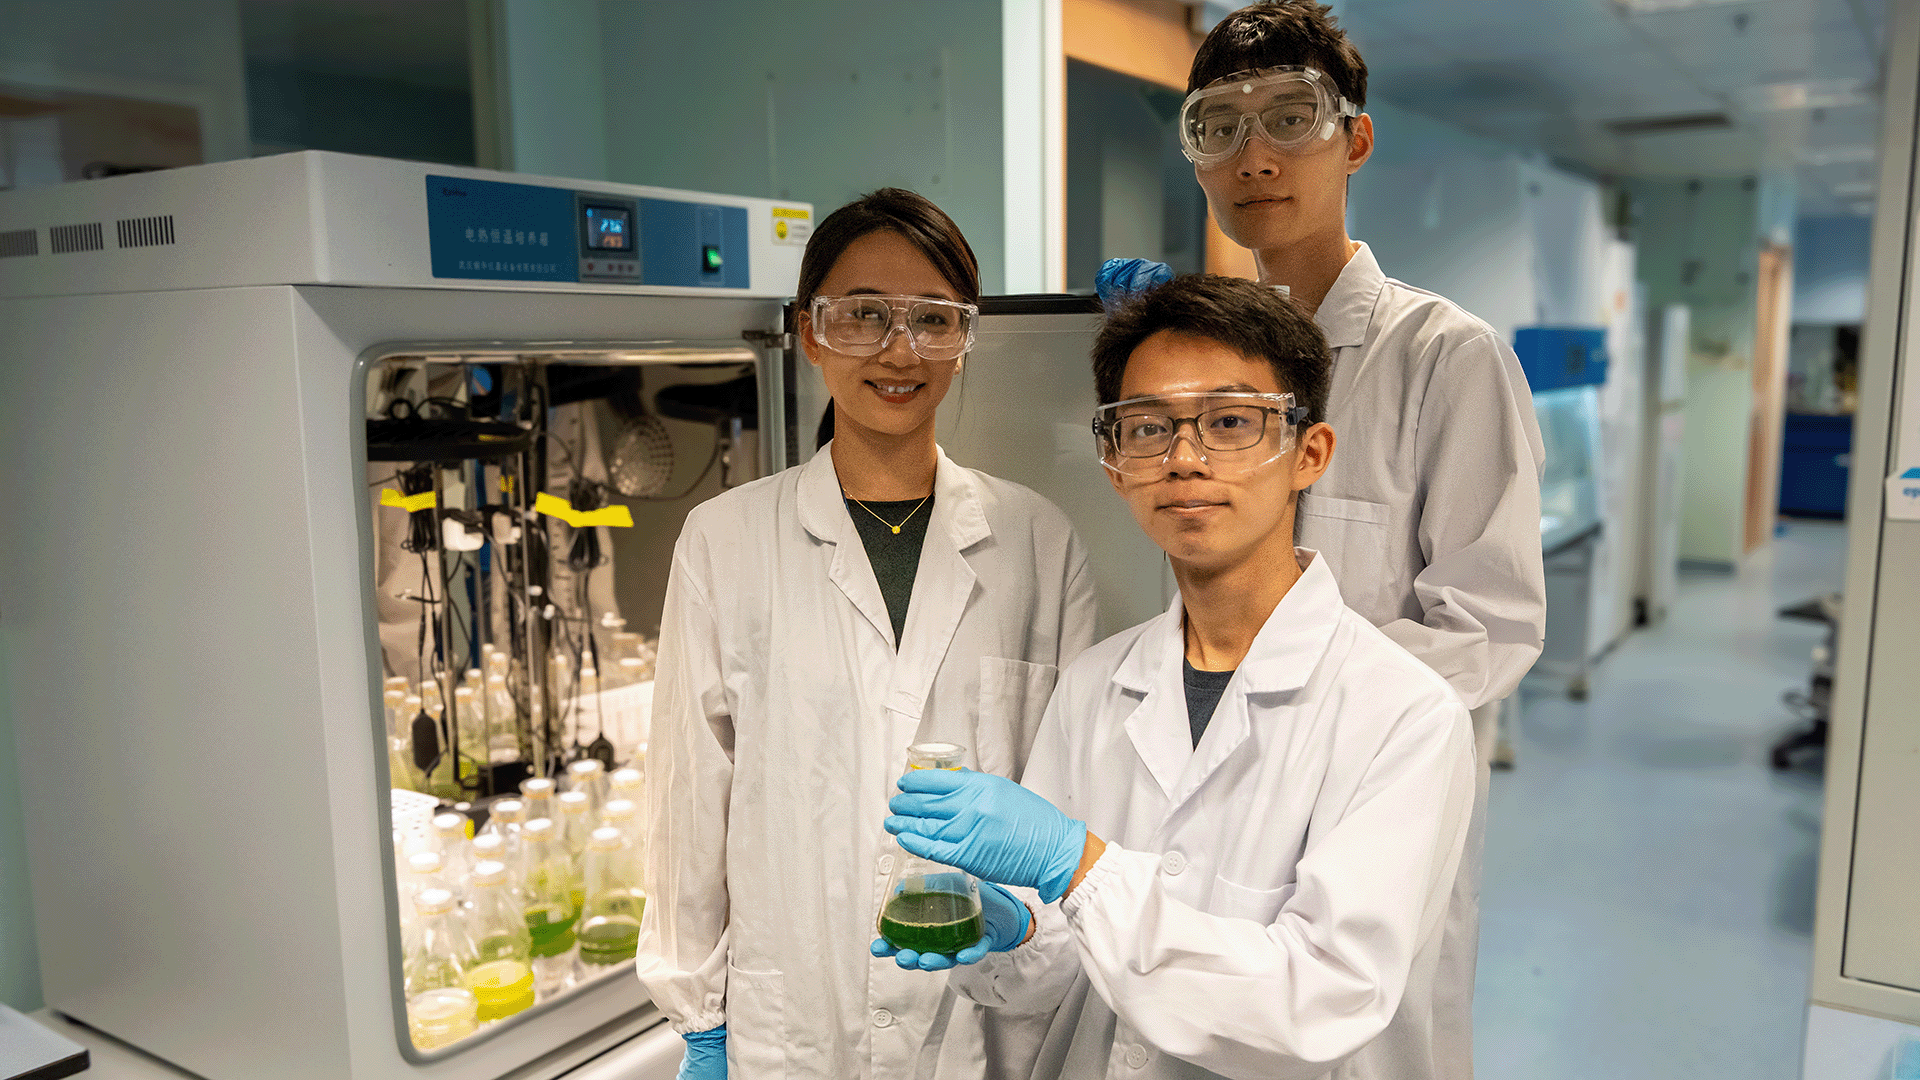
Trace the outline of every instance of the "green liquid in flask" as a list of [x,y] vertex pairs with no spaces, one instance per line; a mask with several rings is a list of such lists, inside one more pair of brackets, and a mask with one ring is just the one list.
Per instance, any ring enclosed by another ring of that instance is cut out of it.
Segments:
[[984,921],[979,905],[964,894],[940,891],[896,894],[885,906],[880,921],[881,936],[896,948],[932,953],[951,954],[977,943],[984,935]]
[[576,917],[571,910],[564,910],[557,904],[535,905],[526,909],[525,916],[532,943],[532,955],[543,957],[559,956],[569,950],[575,943],[574,925]]
[[640,925],[624,920],[605,920],[589,924],[579,931],[580,962],[591,965],[611,965],[633,958],[636,953]]

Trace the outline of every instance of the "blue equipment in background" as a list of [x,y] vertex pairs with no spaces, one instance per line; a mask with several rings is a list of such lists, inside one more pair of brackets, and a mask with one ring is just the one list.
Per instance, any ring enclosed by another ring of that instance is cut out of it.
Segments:
[[1541,326],[1517,329],[1514,347],[1529,383],[1547,457],[1541,485],[1541,535],[1547,586],[1546,645],[1534,672],[1562,676],[1568,696],[1583,700],[1587,692],[1591,611],[1595,554],[1603,533],[1598,475],[1601,463],[1599,389],[1607,375],[1606,331],[1602,328]]
[[1782,515],[1840,520],[1845,516],[1853,425],[1853,415],[1789,413],[1785,420],[1778,508]]
[[1605,328],[1583,327],[1536,326],[1516,329],[1514,347],[1533,394],[1579,386],[1598,386],[1606,381],[1608,362]]

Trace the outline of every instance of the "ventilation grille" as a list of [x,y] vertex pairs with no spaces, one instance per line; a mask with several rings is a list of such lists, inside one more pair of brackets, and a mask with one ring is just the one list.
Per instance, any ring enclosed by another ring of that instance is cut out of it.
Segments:
[[104,250],[103,224],[96,222],[86,224],[49,227],[51,253],[68,253]]
[[174,224],[172,214],[121,220],[116,221],[118,247],[125,248],[175,244]]
[[39,249],[36,229],[28,229],[0,232],[0,258],[38,255]]

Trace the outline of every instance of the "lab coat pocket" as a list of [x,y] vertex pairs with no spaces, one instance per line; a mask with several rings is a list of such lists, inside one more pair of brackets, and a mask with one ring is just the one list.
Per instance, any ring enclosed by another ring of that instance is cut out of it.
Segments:
[[979,695],[974,748],[978,769],[1018,780],[1022,774],[1040,722],[1058,676],[1058,667],[1005,658],[981,657],[980,664]]
[[776,971],[744,971],[729,962],[727,992],[727,1052],[730,1073],[748,1076],[783,1075],[786,1067],[786,1044],[783,973]]
[[1258,889],[1236,884],[1224,878],[1216,878],[1213,904],[1209,906],[1211,913],[1219,916],[1246,919],[1265,925],[1271,925],[1297,888],[1297,882],[1290,882],[1275,889]]
[[1308,492],[1300,505],[1302,546],[1318,550],[1327,561],[1345,602],[1363,615],[1376,622],[1381,614],[1372,609],[1387,585],[1391,512],[1387,505],[1368,501],[1328,497]]

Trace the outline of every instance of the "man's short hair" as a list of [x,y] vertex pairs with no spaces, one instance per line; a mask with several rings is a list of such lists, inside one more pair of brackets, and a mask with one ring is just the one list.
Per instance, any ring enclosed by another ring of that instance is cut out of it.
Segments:
[[1197,51],[1190,70],[1188,93],[1242,71],[1291,65],[1312,66],[1326,73],[1342,95],[1363,111],[1366,103],[1367,67],[1358,50],[1338,26],[1327,6],[1307,0],[1262,0],[1231,13],[1211,30]]
[[1252,360],[1269,362],[1283,391],[1291,392],[1306,411],[1303,427],[1324,420],[1330,384],[1331,355],[1323,334],[1306,308],[1274,289],[1245,279],[1216,275],[1189,274],[1133,296],[1109,314],[1093,345],[1092,364],[1100,404],[1119,401],[1126,368],[1136,348],[1162,330],[1216,342]]

